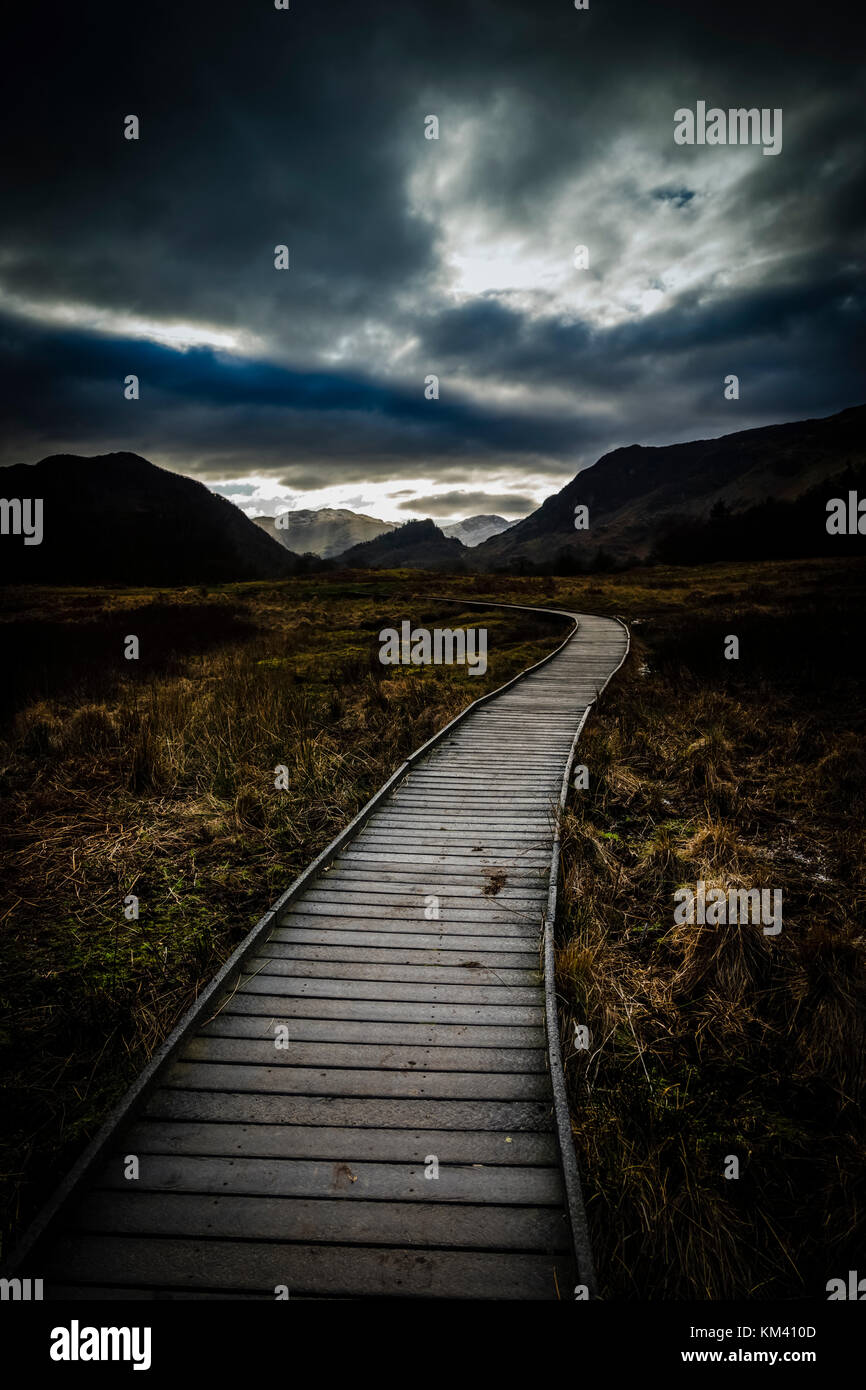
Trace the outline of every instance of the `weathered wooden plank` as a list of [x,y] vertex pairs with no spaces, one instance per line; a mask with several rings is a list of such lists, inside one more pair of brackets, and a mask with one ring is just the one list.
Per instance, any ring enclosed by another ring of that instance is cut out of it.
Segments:
[[[538,953],[469,951],[445,952],[434,949],[423,951],[376,949],[373,959],[366,958],[371,953],[359,947],[282,947],[278,944],[268,950],[268,974],[292,973],[296,977],[324,978],[377,979],[384,981],[472,983],[514,985],[531,987],[539,983],[541,970]],[[316,949],[324,954],[313,960],[305,959],[299,952]],[[290,956],[283,956],[282,950],[294,951]],[[349,959],[343,958],[348,951],[352,953]],[[282,967],[295,967],[291,972]]]
[[[220,1157],[140,1153],[135,1191],[183,1192],[220,1195],[250,1195],[434,1203],[489,1203],[500,1205],[559,1205],[563,1199],[559,1166],[518,1166],[439,1163],[437,1180],[425,1178],[425,1157],[419,1161],[387,1163],[360,1161],[249,1158],[244,1156]],[[94,1179],[94,1188],[127,1191],[130,1183],[125,1175],[126,1157],[123,1151],[109,1157]]]
[[323,997],[280,996],[247,992],[233,994],[220,1008],[220,1014],[240,1013],[245,1015],[285,1013],[292,1017],[305,1017],[377,1021],[486,1024],[527,1024],[533,1026],[543,1021],[543,991],[539,988],[533,996],[535,1002],[528,1004],[446,1004],[442,1003],[345,999],[339,996]]
[[377,917],[373,908],[368,916],[301,914],[286,917],[275,930],[283,934],[278,940],[289,941],[304,940],[315,932],[321,945],[333,937],[335,945],[364,946],[372,937],[370,944],[386,949],[390,939],[395,947],[458,951],[471,948],[474,941],[479,949],[514,949],[530,951],[536,948],[541,928],[541,908],[530,911],[498,911],[493,903],[489,917],[467,920],[459,913],[440,915],[439,920],[429,921],[420,916],[399,918]]
[[[503,775],[510,765],[514,767],[514,761],[501,754],[477,749],[473,752],[465,748],[461,751],[450,750],[448,767],[462,777],[484,776],[489,770]],[[529,770],[537,773],[540,778],[552,778],[558,766],[561,775],[563,760],[563,754],[561,750],[555,753],[540,753],[530,748],[521,748],[519,765],[521,772],[525,774]]]
[[[402,870],[397,869],[381,873],[374,871],[332,869],[321,877],[316,886],[336,892],[352,891],[390,895],[412,899],[419,893],[438,892],[441,897],[457,900],[478,898],[483,892],[483,881],[461,881],[435,880],[432,886],[428,874],[421,878],[412,867]],[[511,868],[509,881],[502,891],[505,896],[535,900],[546,896],[544,878],[538,874],[528,874]]]
[[[465,927],[454,921],[408,922],[384,921],[381,932],[376,926],[354,922],[346,924],[326,920],[321,924],[284,924],[274,928],[276,934],[261,944],[261,958],[372,961],[380,960],[384,963],[418,963],[442,961],[442,951],[461,950],[465,943],[462,938],[477,939],[477,949],[472,952],[472,959],[485,958],[484,963],[527,968],[538,960],[538,917],[527,919],[523,938],[510,931],[505,934],[505,947],[493,946],[497,933],[490,931],[477,932],[473,923]],[[453,947],[437,940],[426,943],[417,939],[425,935],[457,942]],[[444,963],[453,965],[460,963],[449,958]],[[403,936],[410,938],[405,944],[399,940]],[[344,935],[352,939],[345,941],[339,939]],[[515,956],[513,961],[507,961],[506,956]],[[521,957],[532,956],[532,962]],[[509,921],[502,925],[515,925]]]
[[[437,966],[445,969],[448,963],[457,968],[463,963],[445,957],[438,948],[423,949],[405,948],[388,944],[381,947],[368,945],[366,941],[361,945],[333,945],[319,932],[303,933],[299,930],[292,932],[292,943],[270,940],[262,946],[267,957],[316,964],[339,962],[368,965],[378,963],[390,966]],[[473,952],[470,964],[483,969],[526,970],[535,971],[538,967],[538,952],[531,950],[490,951],[486,949],[487,940],[485,937],[485,950]]]
[[398,829],[410,834],[436,830],[446,834],[456,834],[466,830],[471,834],[473,829],[496,838],[490,842],[497,846],[511,836],[539,839],[550,845],[551,815],[548,807],[540,805],[535,809],[519,813],[509,811],[500,803],[497,809],[490,805],[455,808],[444,802],[440,806],[413,807],[372,818],[354,840],[348,844],[339,858],[340,863],[344,854],[351,854],[368,839],[379,837],[387,830]]
[[269,975],[244,977],[233,997],[266,993],[274,996],[318,998],[360,999],[406,1003],[478,1004],[532,1005],[538,1002],[539,990],[524,987],[468,986],[445,984],[422,985],[411,982],[392,984],[385,982],[336,980],[300,979]]
[[474,842],[483,845],[483,852],[498,855],[514,850],[535,851],[550,844],[551,826],[547,813],[541,812],[516,820],[506,816],[495,817],[489,808],[479,808],[475,813],[458,813],[442,809],[433,813],[413,814],[408,812],[398,818],[377,821],[353,842],[352,851],[367,852],[371,844],[385,839],[406,838],[406,844],[417,845],[420,837],[430,836],[431,848],[453,850],[458,858],[461,853],[460,842],[474,836],[480,837]]
[[534,970],[484,969],[476,952],[470,952],[465,966],[448,966],[447,960],[462,960],[464,952],[430,952],[426,953],[437,958],[421,966],[391,966],[380,962],[366,963],[320,960],[316,961],[291,960],[285,961],[273,956],[262,969],[262,974],[289,975],[294,978],[307,978],[365,980],[396,983],[446,983],[534,987],[540,983],[540,972],[537,962]]
[[397,857],[410,867],[421,862],[417,856],[425,854],[445,855],[458,859],[465,857],[471,840],[473,857],[478,854],[511,862],[526,854],[538,856],[550,842],[551,831],[549,826],[531,828],[525,825],[500,833],[490,827],[490,816],[485,812],[457,824],[440,817],[425,824],[411,824],[408,817],[397,822],[378,825],[358,840],[351,852],[361,854],[393,852],[396,847],[402,847]]
[[[410,861],[405,862],[393,852],[341,856],[338,863],[354,872],[411,874],[416,879],[422,870],[425,878],[429,875],[431,886],[436,882],[473,883],[485,882],[480,873],[490,868],[501,867],[501,860],[493,856],[473,837],[459,863],[437,861],[436,856],[425,854],[423,863],[413,852]],[[511,852],[512,873],[534,881],[550,867],[535,862],[527,863],[525,851],[517,855]]]
[[435,1153],[441,1164],[473,1165],[540,1166],[555,1170],[559,1160],[555,1139],[552,1133],[431,1130],[360,1129],[344,1127],[260,1124],[164,1122],[143,1119],[126,1131],[123,1149],[138,1155],[146,1154],[305,1159],[344,1161],[426,1164],[428,1153]]
[[523,1131],[552,1131],[552,1105],[549,1097],[542,1101],[510,1101],[397,1098],[355,1098],[324,1096],[294,1096],[218,1091],[175,1090],[161,1087],[149,1097],[142,1115],[168,1121],[234,1122],[240,1125],[262,1125],[326,1127],[387,1128],[394,1130],[444,1130],[501,1131],[511,1136]]
[[[291,1019],[290,1036],[293,1041],[314,1041],[377,1044],[400,1044],[405,1046],[498,1047],[518,1047],[543,1048],[545,1041],[544,1030],[539,1027],[523,1026],[443,1025],[326,1020]],[[204,1036],[263,1038],[274,1040],[274,1023],[290,1020],[258,1015],[230,1015],[220,1013],[200,1030]]]
[[[411,862],[416,869],[428,865],[439,870],[448,871],[464,868],[476,873],[481,867],[500,868],[502,859],[483,851],[473,856],[469,835],[465,854],[413,851]],[[352,853],[341,856],[339,863],[380,863],[384,865],[393,864],[395,856],[393,850],[389,852],[384,846],[378,849],[353,849]],[[550,857],[534,850],[523,852],[520,857],[520,862],[523,866],[546,867]]]
[[549,792],[534,798],[532,802],[511,803],[507,789],[493,789],[483,798],[462,799],[450,789],[444,789],[440,795],[429,794],[415,799],[401,807],[395,805],[379,817],[372,819],[364,833],[384,825],[411,825],[425,822],[459,829],[466,822],[483,816],[486,829],[491,833],[503,834],[506,830],[545,833],[549,831],[551,817],[555,816],[555,792],[552,779]]
[[[401,922],[407,918],[428,923],[426,895],[419,894],[410,905],[363,901],[353,895],[346,902],[337,895],[324,893],[317,897],[305,896],[301,908],[287,912],[280,919],[282,923],[288,924],[295,920],[306,920],[312,917],[324,917],[331,920],[344,919],[348,922],[356,918],[383,922]],[[451,921],[474,923],[489,922],[493,917],[510,915],[516,918],[531,913],[537,919],[539,910],[538,901],[506,899],[501,896],[498,888],[499,880],[492,876],[487,897],[482,896],[468,905],[464,902],[449,903],[439,898],[440,921],[446,913]]]
[[456,916],[446,931],[430,932],[431,923],[423,920],[392,920],[373,917],[350,919],[298,914],[287,916],[275,931],[281,933],[277,940],[292,941],[296,930],[302,940],[313,931],[320,933],[320,939],[332,935],[336,945],[363,945],[367,936],[373,945],[384,946],[389,936],[397,947],[420,947],[450,951],[472,950],[475,942],[482,949],[485,942],[493,949],[519,948],[527,951],[536,948],[539,932],[538,915],[499,916],[487,921],[473,921],[461,925]]
[[[304,902],[359,902],[368,905],[393,906],[411,910],[424,903],[430,892],[429,883],[420,883],[414,889],[402,884],[383,882],[378,884],[368,881],[338,877],[330,877],[304,898]],[[447,886],[438,895],[441,903],[456,910],[476,908],[479,897],[483,903],[489,899],[489,885],[479,880],[476,884]],[[496,898],[518,906],[534,905],[546,898],[542,885],[531,886],[523,884],[512,886],[509,878],[503,886],[497,888]]]
[[[416,790],[410,799],[401,804],[395,801],[383,809],[382,815],[396,816],[420,803],[421,809],[451,809],[456,813],[463,809],[475,809],[476,804],[488,807],[498,816],[509,814],[508,818],[517,821],[526,813],[532,815],[548,811],[558,796],[556,771],[552,769],[549,776],[537,776],[535,788],[531,796],[516,796],[511,800],[511,789],[506,778],[498,779],[487,770],[482,772],[476,780],[484,784],[484,795],[467,796],[456,787],[446,783],[430,783]],[[561,767],[559,780],[561,784]]]
[[430,819],[444,812],[455,820],[471,818],[474,813],[480,811],[493,817],[495,823],[501,822],[519,824],[544,818],[553,813],[553,791],[547,798],[539,792],[528,798],[510,797],[505,804],[500,795],[486,789],[482,794],[457,793],[445,791],[439,794],[419,792],[411,796],[395,797],[391,806],[376,816],[376,822],[399,821],[409,817]]
[[456,805],[444,798],[440,802],[414,803],[404,808],[395,807],[392,813],[375,818],[371,825],[358,837],[361,842],[379,829],[401,828],[418,830],[433,829],[459,831],[468,827],[477,826],[481,817],[487,834],[499,832],[500,838],[509,833],[542,836],[548,831],[555,812],[552,807],[539,802],[524,810],[503,806],[502,801],[487,800],[476,804],[463,803]]
[[521,1074],[469,1072],[426,1072],[418,1071],[306,1068],[289,1066],[238,1065],[178,1060],[169,1065],[164,1080],[166,1087],[306,1095],[328,1095],[348,1097],[422,1097],[449,1099],[541,1100],[549,1096],[549,1083],[546,1073]]
[[532,1073],[546,1071],[546,1055],[543,1049],[484,1047],[417,1046],[413,1045],[293,1041],[289,1029],[289,1044],[284,1049],[276,1046],[276,1030],[270,1039],[208,1035],[191,1038],[186,1044],[181,1055],[185,1061],[199,1061],[293,1067],[352,1068],[433,1071]]
[[520,766],[532,780],[522,787],[514,782],[513,769],[487,759],[453,758],[451,772],[431,774],[430,778],[405,789],[398,800],[397,795],[382,806],[382,813],[393,814],[401,806],[415,800],[440,802],[469,800],[490,802],[501,807],[501,797],[514,791],[515,807],[545,805],[556,795],[557,774],[561,782],[562,758],[551,759],[549,764],[540,763],[530,755],[530,762]]
[[[507,867],[499,867],[473,879],[483,890],[475,897],[450,898],[444,893],[434,894],[428,889],[415,895],[412,902],[404,906],[354,900],[341,900],[337,893],[313,902],[301,901],[294,913],[299,917],[319,917],[331,920],[344,918],[351,930],[351,919],[375,919],[384,924],[399,925],[401,921],[416,922],[420,917],[428,923],[442,920],[447,915],[448,921],[487,922],[497,914],[506,918],[517,918],[531,914],[536,920],[545,902],[541,894],[522,897],[507,896],[502,890],[509,884]],[[438,909],[439,918],[429,914]],[[288,911],[280,920],[288,920]],[[431,903],[432,896],[439,900]]]
[[236,1196],[202,1196],[190,1194],[114,1193],[95,1192],[76,1211],[74,1225],[87,1232],[216,1239],[424,1246],[450,1248],[567,1252],[569,1240],[567,1219],[562,1207],[511,1207],[464,1204],[448,1209],[432,1204]]
[[[421,878],[413,865],[397,862],[390,868],[352,864],[345,867],[336,867],[342,861],[335,861],[335,867],[321,878],[323,882],[330,883],[332,878],[338,883],[344,876],[347,880],[370,883],[375,882],[392,884],[401,887],[408,884],[418,885]],[[477,873],[451,876],[431,874],[425,870],[423,881],[434,892],[472,895],[480,892],[483,881]],[[519,886],[525,891],[534,891],[543,886],[546,880],[546,870],[518,865],[512,864],[509,875],[509,882],[515,889]]]
[[[465,856],[468,839],[473,839],[473,855],[479,853],[512,863],[525,853],[536,853],[550,841],[550,827],[531,829],[526,826],[501,833],[489,830],[489,817],[484,813],[459,827],[442,819],[426,825],[411,825],[408,818],[389,824],[379,825],[357,842],[358,853],[385,852],[403,861],[410,868],[417,863],[417,855],[425,853],[450,854],[457,858]],[[399,848],[399,854],[393,854]]]
[[[336,939],[330,952],[318,964],[356,964],[360,962],[341,962],[338,957],[339,950],[379,951],[378,959],[383,966],[390,962],[382,957],[388,949],[388,937],[393,938],[394,944],[389,953],[392,962],[400,961],[401,953],[412,954],[416,940],[424,950],[418,952],[431,966],[484,969],[484,956],[519,954],[523,968],[538,969],[539,956],[537,931],[528,936],[483,934],[469,935],[457,930],[441,939],[421,931],[388,931],[379,933],[369,928],[349,932],[326,925],[315,937],[326,951],[329,934]],[[247,968],[248,973],[263,973],[328,978],[328,971],[308,969],[294,971],[288,968],[296,958],[283,956],[277,947],[289,943],[305,943],[313,933],[307,928],[279,928],[286,938],[267,946],[264,956],[251,958]],[[353,971],[333,970],[333,976],[341,978],[403,979],[402,975],[392,976],[388,973],[379,976],[365,970],[356,976]],[[419,977],[426,982],[438,982],[429,973]],[[372,949],[367,947],[364,937],[369,936],[373,943]],[[504,983],[520,983],[511,976]],[[474,983],[486,983],[480,976]]]
[[72,1236],[59,1240],[47,1259],[45,1278],[73,1284],[78,1281],[105,1284],[183,1288],[257,1290],[272,1297],[278,1285],[288,1286],[292,1295],[507,1299],[555,1299],[575,1281],[569,1257],[527,1253],[445,1251],[411,1246],[407,1248],[287,1244],[252,1241],[202,1241],[178,1239],[151,1239],[128,1236]]
[[[494,802],[502,795],[514,796],[514,805],[547,804],[556,793],[557,770],[561,779],[561,770],[552,763],[548,772],[534,768],[532,777],[523,784],[515,783],[513,772],[487,767],[479,778],[468,777],[464,771],[457,775],[433,774],[407,787],[404,796],[413,799],[444,801],[451,798],[460,801],[467,795],[467,781],[477,789],[469,794],[474,799],[483,799]],[[385,809],[394,810],[403,802],[395,797]]]

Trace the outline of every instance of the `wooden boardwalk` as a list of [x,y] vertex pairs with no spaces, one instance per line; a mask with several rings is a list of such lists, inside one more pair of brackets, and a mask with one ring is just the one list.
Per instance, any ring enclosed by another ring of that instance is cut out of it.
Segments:
[[[272,1298],[281,1286],[293,1297],[572,1298],[575,1283],[592,1277],[561,1080],[558,1037],[544,1026],[556,1004],[542,972],[544,924],[555,896],[558,806],[576,738],[588,707],[627,653],[627,631],[615,620],[575,615],[578,627],[555,655],[460,717],[404,768],[260,923],[161,1051],[30,1233],[13,1272],[45,1279],[46,1298]],[[138,1178],[127,1178],[129,1155],[138,1159]]]

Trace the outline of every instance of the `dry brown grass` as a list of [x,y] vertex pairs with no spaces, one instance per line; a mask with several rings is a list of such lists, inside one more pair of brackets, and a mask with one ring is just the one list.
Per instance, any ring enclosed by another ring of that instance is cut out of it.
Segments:
[[[17,701],[7,703],[0,752],[0,827],[4,864],[1,915],[4,1229],[20,1227],[207,980],[294,875],[328,843],[408,754],[470,702],[551,650],[566,632],[563,625],[512,615],[466,613],[404,592],[398,581],[368,581],[366,589],[335,582],[237,586],[229,593],[126,594],[22,591],[2,615],[7,646],[18,640]],[[469,677],[464,668],[383,668],[378,660],[378,630],[404,617],[428,625],[484,624],[489,631],[489,667],[484,677]],[[123,634],[144,633],[138,666],[121,660]],[[129,893],[140,898],[140,918],[128,922],[121,906]],[[273,786],[277,764],[288,768],[288,790]]]
[[[866,1036],[862,862],[864,845],[863,714],[854,694],[862,665],[857,644],[838,642],[863,598],[856,585],[829,598],[823,620],[834,656],[831,666],[802,661],[802,631],[810,607],[789,576],[766,609],[777,629],[770,646],[731,673],[701,639],[710,623],[721,633],[747,627],[753,615],[741,597],[737,613],[661,613],[634,629],[635,651],[588,725],[580,757],[590,770],[590,790],[574,794],[562,837],[565,883],[557,965],[574,1130],[604,1295],[631,1298],[823,1297],[826,1280],[856,1265],[863,1237],[864,1063]],[[673,925],[674,889],[702,881],[711,886],[783,888],[783,932],[772,938],[755,926]],[[573,1047],[574,1022],[590,1025],[590,1051]],[[739,1180],[723,1177],[727,1155],[740,1159]]]
[[[573,804],[565,824],[558,980],[576,1140],[603,1289],[608,1297],[799,1296],[855,1265],[862,1246],[863,954],[864,771],[858,626],[866,568],[858,562],[796,562],[633,572],[585,579],[370,575],[177,593],[20,592],[0,601],[4,637],[18,633],[19,702],[3,705],[0,824],[7,872],[0,919],[3,989],[5,1227],[26,1219],[181,1012],[262,911],[407,754],[469,700],[536,658],[556,641],[512,618],[503,622],[486,682],[399,670],[385,677],[370,664],[372,631],[403,616],[453,627],[459,615],[429,597],[444,592],[617,614],[633,624],[634,653],[587,726],[579,758],[591,768],[591,790]],[[710,884],[783,887],[785,919],[779,939],[740,928],[672,928],[672,890],[702,878]],[[148,663],[135,673],[118,666],[115,637],[139,629],[147,636]],[[743,651],[736,669],[719,662],[722,635],[738,631]],[[126,923],[118,906],[128,891],[142,897],[140,922]],[[590,1054],[573,1051],[573,1021],[591,1024]],[[272,792],[274,763],[290,767],[290,792]],[[737,1183],[720,1176],[727,1153],[742,1159]]]

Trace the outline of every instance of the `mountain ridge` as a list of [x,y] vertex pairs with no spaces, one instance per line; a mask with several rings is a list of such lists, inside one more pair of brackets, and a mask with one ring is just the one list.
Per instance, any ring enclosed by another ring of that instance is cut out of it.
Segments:
[[[590,563],[602,551],[618,562],[647,560],[668,534],[684,526],[706,524],[715,508],[723,505],[734,517],[770,502],[792,504],[815,488],[866,466],[866,404],[827,416],[750,429],[708,439],[658,446],[628,445],[609,452],[575,476],[528,517],[479,546],[474,555],[481,566],[495,568],[521,562],[547,563],[555,553]],[[575,506],[589,507],[589,529],[575,530]]]
[[0,468],[0,492],[6,498],[42,498],[45,531],[40,545],[24,545],[22,536],[5,535],[0,538],[0,576],[6,582],[79,584],[182,585],[284,577],[297,571],[300,563],[252,523],[234,504],[210,491],[202,482],[162,468],[131,452],[122,451],[101,455],[54,454],[34,464],[15,464]]
[[[335,558],[349,548],[398,529],[400,523],[389,522],[344,508],[317,508],[296,510],[250,518],[253,522],[292,553],[299,555],[312,553],[325,559]],[[465,546],[472,548],[509,527],[512,523],[494,514],[477,514],[438,528],[448,538],[456,538]]]
[[[13,464],[0,469],[4,529],[13,526],[15,499],[42,498],[45,534],[41,544],[25,545],[21,534],[0,534],[0,579],[13,583],[184,585],[285,577],[319,567],[404,568],[481,572],[567,572],[658,560],[756,558],[854,552],[865,538],[828,535],[824,509],[830,497],[855,490],[866,496],[866,404],[827,416],[752,428],[712,438],[661,446],[627,445],[606,453],[517,523],[486,514],[441,528],[430,518],[397,525],[338,508],[290,513],[296,526],[269,532],[266,518],[252,518],[198,481],[125,451],[91,456],[55,453],[34,464]],[[476,544],[467,545],[452,532],[473,522],[506,527]],[[377,529],[373,536],[338,549],[340,528],[360,521]],[[300,533],[327,538],[327,558],[317,560],[308,539],[299,552],[285,542]],[[588,508],[587,529],[575,529],[575,508]]]
[[[324,559],[333,558],[352,546],[377,537],[394,529],[396,524],[343,508],[321,508],[317,509],[301,509],[252,518],[252,522],[287,550],[297,555],[312,553]],[[283,518],[283,525],[277,524]]]

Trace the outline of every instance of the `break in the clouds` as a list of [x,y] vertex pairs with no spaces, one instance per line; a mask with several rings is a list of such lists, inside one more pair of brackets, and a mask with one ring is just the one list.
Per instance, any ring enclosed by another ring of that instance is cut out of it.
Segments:
[[[0,372],[4,381],[0,462],[31,461],[48,452],[129,449],[202,479],[252,514],[288,506],[342,505],[392,518],[488,511],[518,516],[611,446],[692,438],[839,409],[862,398],[864,166],[856,16],[838,7],[732,3],[719,10],[603,0],[580,12],[565,0],[294,4],[287,12],[257,0],[249,4],[41,7],[22,22],[7,65],[4,199],[0,248]],[[674,112],[700,103],[784,111],[784,148],[771,160],[756,146],[683,146],[674,142]],[[289,246],[290,270],[274,269],[274,246]],[[723,399],[727,374],[740,377],[740,400]],[[138,375],[140,400],[124,400],[123,380]],[[140,139],[124,139],[124,117],[139,116]],[[424,138],[430,114],[438,117],[438,140]]]

